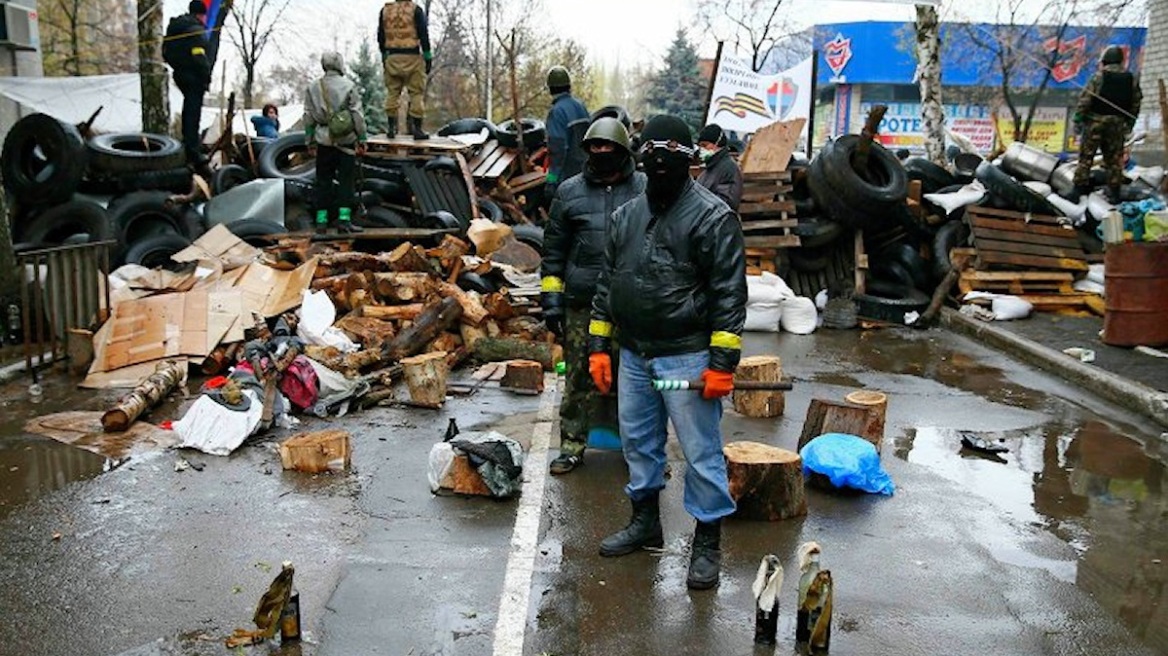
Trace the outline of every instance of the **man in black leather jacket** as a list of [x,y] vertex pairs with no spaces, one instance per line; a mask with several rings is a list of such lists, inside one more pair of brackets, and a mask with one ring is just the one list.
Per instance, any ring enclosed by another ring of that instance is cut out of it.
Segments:
[[[722,398],[732,391],[732,375],[739,361],[747,295],[744,241],[739,220],[726,204],[690,178],[688,171],[695,150],[687,125],[675,116],[658,116],[649,121],[642,134],[641,158],[647,177],[646,192],[615,211],[606,240],[604,267],[598,280],[590,327],[590,372],[598,389],[605,393],[612,383],[610,343],[614,337],[620,347],[618,397],[621,438],[630,477],[626,490],[633,506],[632,518],[625,528],[601,541],[601,556],[617,556],[664,544],[657,499],[665,481],[667,421],[671,420],[687,460],[684,507],[697,521],[686,584],[693,589],[711,588],[720,580],[720,520],[736,510],[729,490],[720,427]],[[704,384],[703,392],[654,390],[653,380],[691,380],[700,378]]]
[[544,239],[542,270],[541,301],[545,322],[552,331],[563,338],[567,371],[560,411],[561,454],[549,465],[551,474],[566,474],[581,464],[590,428],[607,415],[613,415],[611,399],[600,395],[592,383],[588,369],[588,327],[593,299],[604,256],[604,236],[614,210],[645,190],[645,174],[635,171],[626,127],[616,118],[603,117],[594,122],[584,135],[582,146],[588,157],[583,172],[566,180],[556,190]]
[[743,177],[741,169],[730,154],[725,133],[718,124],[709,124],[702,129],[698,136],[699,158],[703,165],[703,170],[698,179],[698,183],[705,187],[724,200],[733,211],[738,211],[743,191]]

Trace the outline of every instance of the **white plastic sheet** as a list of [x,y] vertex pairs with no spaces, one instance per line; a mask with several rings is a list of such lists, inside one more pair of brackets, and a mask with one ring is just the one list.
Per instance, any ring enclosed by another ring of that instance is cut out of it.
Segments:
[[937,193],[924,194],[923,198],[944,209],[947,213],[951,213],[959,208],[979,202],[985,198],[987,192],[984,186],[978,181],[974,181],[955,192],[941,194]]
[[308,345],[337,348],[343,353],[356,352],[360,347],[343,332],[333,326],[336,320],[336,310],[327,293],[323,290],[315,292],[304,290],[297,333]]
[[245,389],[242,393],[251,400],[248,411],[231,410],[205,395],[199,397],[194,403],[183,418],[173,423],[173,430],[181,436],[182,442],[179,446],[183,448],[193,448],[208,454],[223,456],[229,455],[260,427],[263,411],[263,401],[255,390]]

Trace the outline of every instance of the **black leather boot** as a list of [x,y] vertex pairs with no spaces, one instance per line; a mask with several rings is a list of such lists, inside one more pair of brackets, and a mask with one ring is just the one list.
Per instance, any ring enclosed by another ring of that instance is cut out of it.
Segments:
[[387,137],[392,138],[396,136],[397,132],[397,118],[389,118],[387,123],[386,134],[387,132]]
[[429,134],[423,131],[422,126],[422,119],[413,117],[408,117],[409,129],[414,140],[425,140],[429,139]]
[[720,564],[721,560],[720,543],[720,519],[709,523],[697,522],[692,546],[690,564],[687,579],[687,586],[691,589],[703,590],[711,588],[718,584],[720,576]]
[[647,547],[661,548],[663,544],[663,536],[659,513],[659,497],[655,494],[641,501],[632,501],[632,518],[626,527],[601,541],[599,552],[601,556],[610,557],[626,555]]

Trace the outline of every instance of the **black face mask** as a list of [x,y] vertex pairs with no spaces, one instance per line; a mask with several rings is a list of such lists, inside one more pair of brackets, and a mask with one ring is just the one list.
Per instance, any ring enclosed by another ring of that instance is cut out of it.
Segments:
[[680,196],[690,178],[689,170],[690,158],[681,153],[671,152],[661,149],[657,149],[643,155],[644,171],[647,177],[646,193],[651,207],[654,211],[662,211],[672,206]]
[[591,171],[599,178],[608,178],[622,171],[627,161],[628,153],[619,151],[591,153],[588,156],[588,164]]

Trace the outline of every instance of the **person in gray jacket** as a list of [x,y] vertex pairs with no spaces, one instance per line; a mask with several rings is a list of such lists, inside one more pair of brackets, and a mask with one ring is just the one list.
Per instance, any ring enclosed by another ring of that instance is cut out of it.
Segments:
[[741,170],[726,147],[727,140],[724,132],[718,124],[709,124],[702,129],[698,137],[698,154],[703,166],[703,170],[698,179],[698,183],[707,188],[724,201],[733,210],[737,213],[743,192],[743,178]]
[[365,153],[367,135],[360,96],[356,84],[344,75],[343,57],[338,52],[326,52],[320,57],[324,75],[307,87],[305,103],[305,131],[310,154],[316,157],[315,203],[317,231],[326,231],[331,217],[336,217],[339,232],[355,232],[360,230],[352,225],[352,209],[355,203],[355,184],[356,160]]

